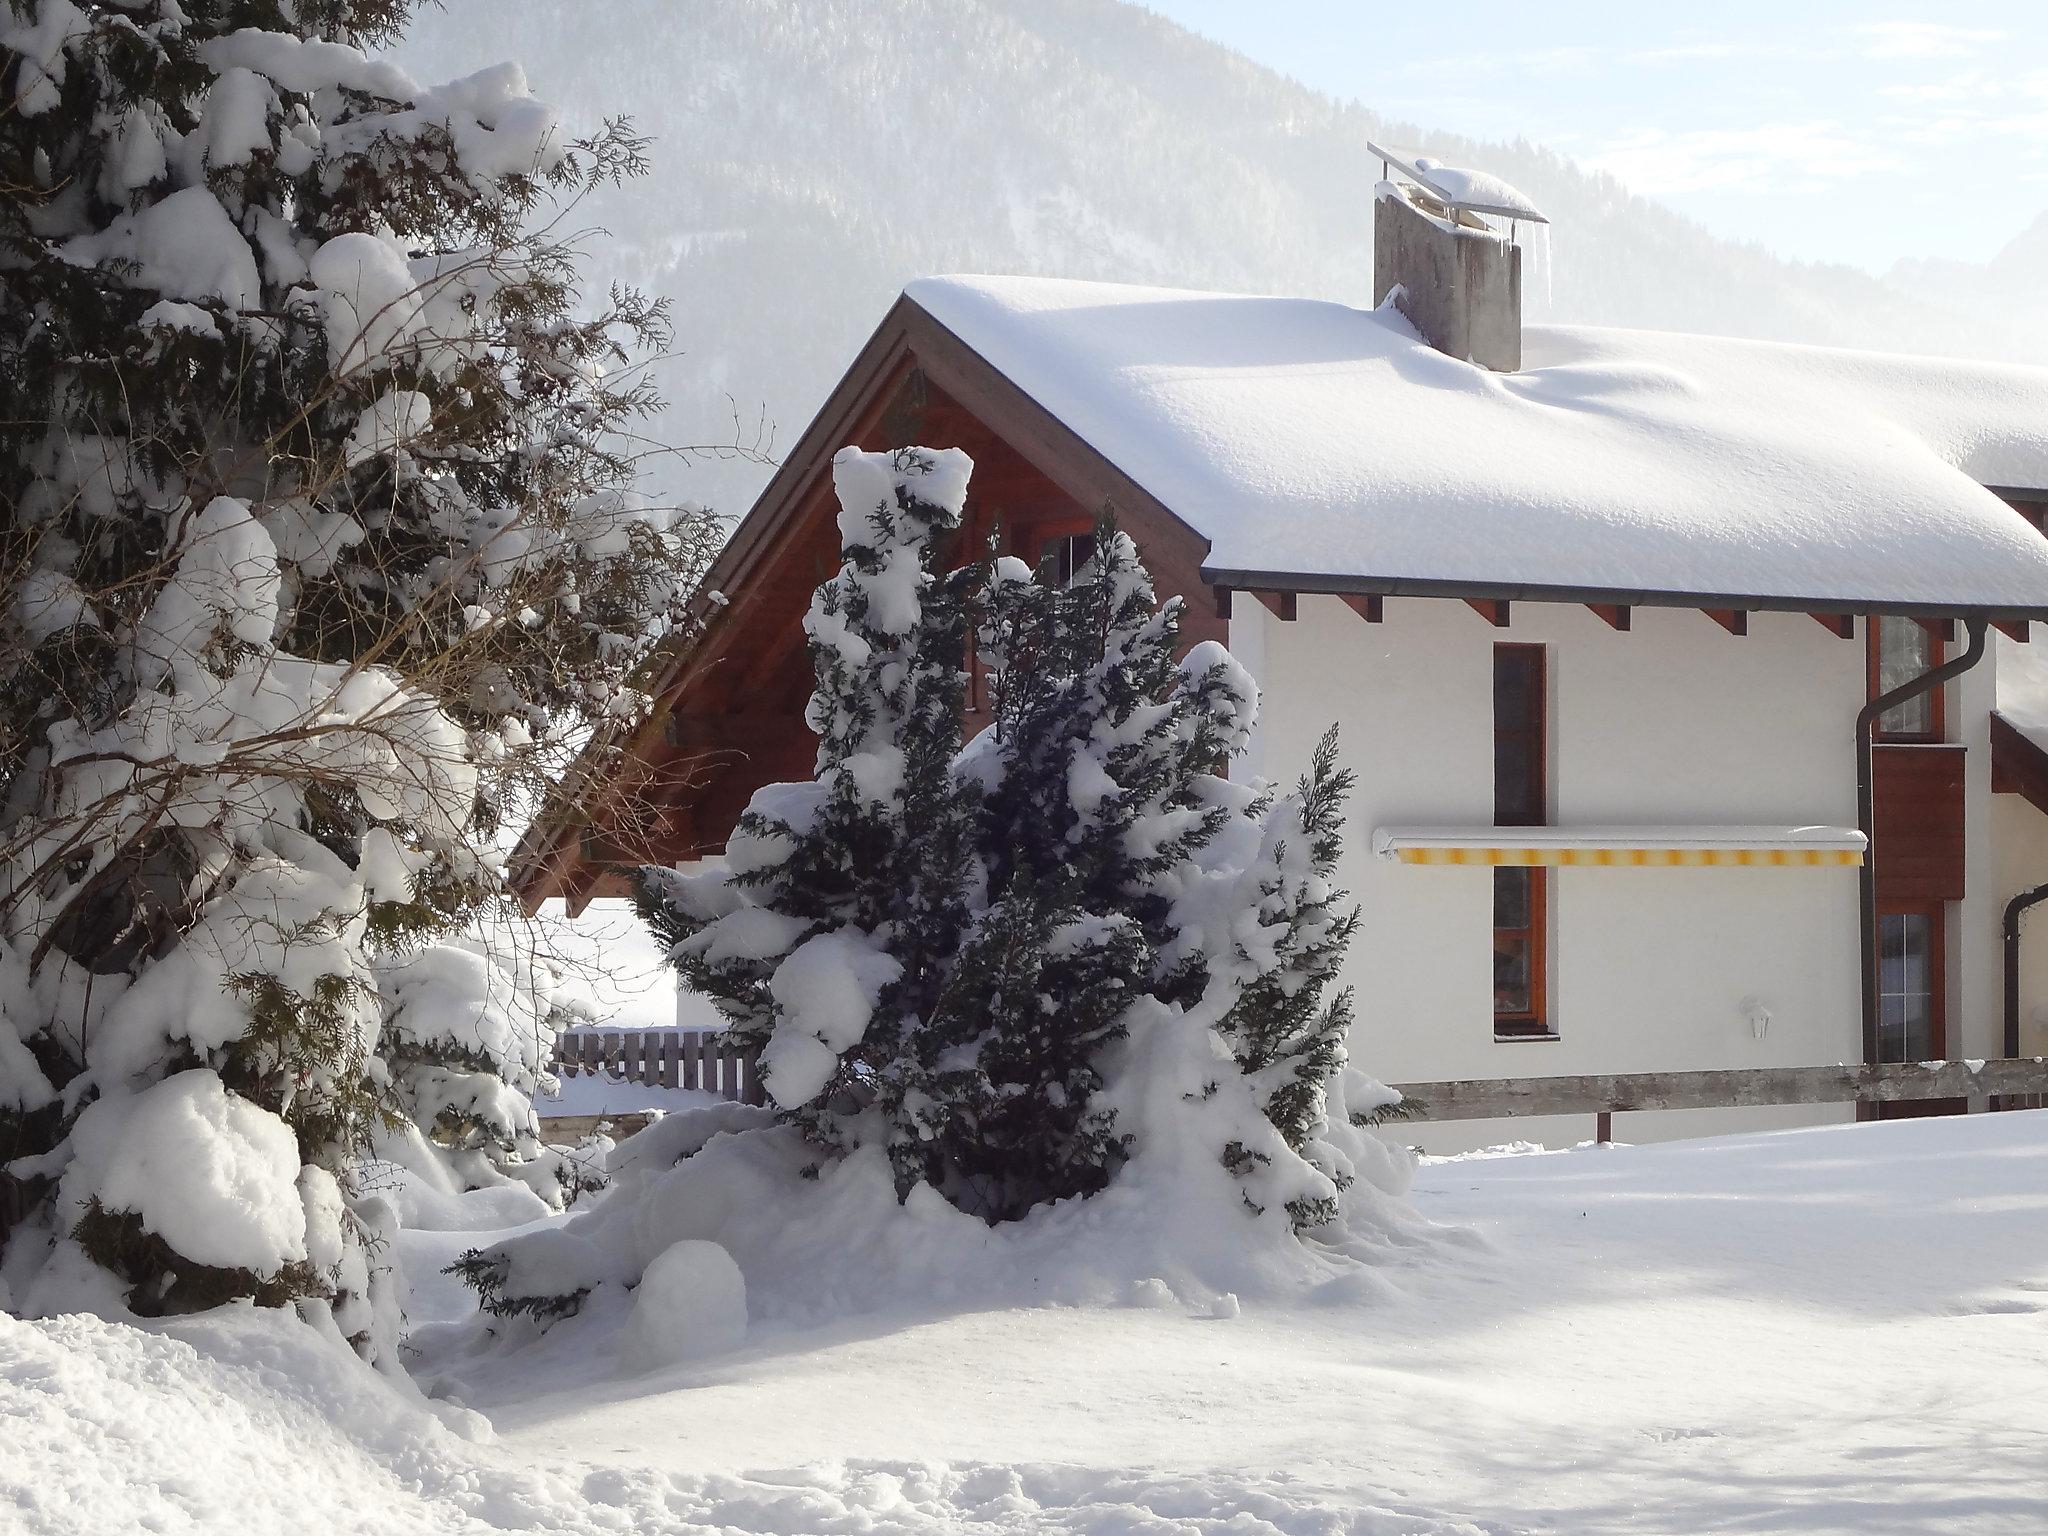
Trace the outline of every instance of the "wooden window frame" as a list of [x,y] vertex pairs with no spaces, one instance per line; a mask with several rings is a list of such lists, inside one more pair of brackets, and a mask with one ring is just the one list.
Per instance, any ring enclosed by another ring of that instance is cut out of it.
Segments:
[[[1879,905],[1880,954],[1883,921],[1890,917],[1922,916],[1928,919],[1929,940],[1928,975],[1931,1009],[1931,1050],[1926,1060],[1945,1060],[1949,1054],[1949,1023],[1947,1007],[1947,988],[1948,902],[1887,902]],[[1880,992],[1879,1005],[1881,1017],[1882,996]]]
[[1498,1041],[1558,1038],[1549,1020],[1549,878],[1552,871],[1542,866],[1497,867],[1492,873],[1496,893],[1502,875],[1525,874],[1528,880],[1528,928],[1509,930],[1492,928],[1496,941],[1502,932],[1526,933],[1529,947],[1529,1010],[1503,1012],[1496,1004],[1493,1016],[1494,1038]]
[[[1547,825],[1549,813],[1550,684],[1547,648],[1540,644],[1502,643],[1493,646],[1492,699],[1495,717],[1492,738],[1496,779],[1494,814],[1496,826]],[[1513,872],[1525,874],[1528,884],[1527,929],[1491,929],[1495,946],[1502,932],[1526,933],[1529,950],[1529,1009],[1492,1013],[1495,1042],[1558,1039],[1550,1013],[1550,868],[1540,866],[1512,866]],[[1533,662],[1533,726],[1504,733],[1498,722],[1498,686],[1502,659],[1510,653]],[[1503,814],[1498,783],[1499,748],[1504,735],[1524,737],[1524,771],[1535,810]],[[1492,875],[1496,904],[1499,885],[1508,868],[1496,868]]]
[[[1945,658],[1946,647],[1940,635],[1913,619],[1887,615],[1872,615],[1866,626],[1866,699],[1874,701],[1880,694],[1880,664],[1883,626],[1888,623],[1916,624],[1927,638],[1930,667],[1941,665]],[[1872,739],[1878,742],[1924,744],[1940,744],[1946,741],[1945,697],[1947,690],[1945,685],[1934,688],[1927,696],[1929,727],[1926,731],[1887,731],[1880,721],[1873,724]]]

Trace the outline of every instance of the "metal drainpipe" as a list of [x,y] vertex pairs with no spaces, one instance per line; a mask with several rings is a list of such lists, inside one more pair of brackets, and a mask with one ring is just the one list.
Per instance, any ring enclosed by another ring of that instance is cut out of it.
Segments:
[[2003,1055],[2010,1060],[2019,1056],[2021,917],[2026,910],[2048,898],[2048,883],[2017,894],[2004,908],[2003,925],[2004,985],[2003,1008]]
[[1858,824],[1867,844],[1860,872],[1861,1002],[1865,1062],[1875,1064],[1879,1055],[1878,933],[1876,866],[1873,802],[1873,726],[1884,713],[1941,685],[1973,667],[1986,652],[1987,621],[1980,617],[1965,620],[1968,642],[1963,653],[1865,704],[1856,717]]

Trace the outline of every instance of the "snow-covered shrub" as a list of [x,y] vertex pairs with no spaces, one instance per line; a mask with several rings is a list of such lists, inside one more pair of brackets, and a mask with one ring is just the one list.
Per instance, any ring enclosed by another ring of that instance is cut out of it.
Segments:
[[[1106,1186],[1163,1126],[1152,1089],[1169,1080],[1188,1112],[1163,1140],[1208,1137],[1207,1160],[1238,1180],[1242,1207],[1307,1230],[1335,1220],[1351,1157],[1328,1142],[1331,1079],[1344,1067],[1348,999],[1321,1000],[1356,919],[1330,884],[1346,787],[1330,737],[1295,795],[1231,782],[1219,770],[1250,736],[1256,686],[1222,646],[1205,642],[1176,659],[1181,602],[1158,602],[1131,540],[1105,521],[1095,558],[1068,588],[1012,559],[938,571],[937,535],[956,527],[970,467],[959,453],[847,451],[834,460],[846,564],[818,592],[807,622],[818,681],[807,716],[820,737],[816,780],[761,790],[730,840],[725,865],[709,873],[643,872],[643,909],[687,979],[718,1001],[740,1041],[758,1048],[766,1088],[785,1118],[827,1155],[883,1148],[900,1199],[924,1185],[991,1223]],[[963,648],[971,626],[993,681],[993,724],[958,747]]]
[[672,619],[709,535],[699,518],[642,505],[620,427],[656,404],[624,349],[660,338],[662,314],[625,292],[592,309],[578,295],[577,253],[551,234],[547,203],[639,167],[638,144],[619,128],[573,143],[511,65],[429,89],[369,50],[398,32],[411,0],[142,0],[117,6],[11,0],[0,12],[0,505],[0,1007],[0,1213],[27,1212],[0,1240],[0,1303],[37,1313],[75,1304],[76,1277],[97,1267],[138,1311],[183,1310],[238,1296],[326,1309],[367,1354],[387,1358],[395,1338],[386,1209],[357,1178],[373,1142],[444,1162],[457,1183],[521,1180],[559,1200],[576,1175],[538,1147],[529,1099],[560,1017],[533,957],[504,945],[502,872],[487,846],[500,821],[595,723],[634,712],[633,664]]

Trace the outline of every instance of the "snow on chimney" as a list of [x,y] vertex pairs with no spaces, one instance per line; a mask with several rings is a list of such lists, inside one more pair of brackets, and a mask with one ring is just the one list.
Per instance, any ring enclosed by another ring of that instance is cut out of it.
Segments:
[[1521,367],[1522,251],[1517,239],[1520,223],[1547,224],[1547,219],[1525,195],[1488,173],[1444,166],[1422,156],[1404,160],[1372,144],[1367,147],[1383,161],[1383,179],[1376,190],[1374,249],[1374,302],[1378,306],[1393,292],[1396,306],[1430,345],[1449,355],[1500,372],[1515,372]]

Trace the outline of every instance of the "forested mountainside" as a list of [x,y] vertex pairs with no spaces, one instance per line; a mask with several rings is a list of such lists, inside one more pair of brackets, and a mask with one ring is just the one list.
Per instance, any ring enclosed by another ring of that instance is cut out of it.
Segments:
[[[1555,221],[1549,272],[1532,251],[1531,318],[1702,331],[1893,349],[2048,359],[2048,275],[2024,260],[1878,278],[1843,267],[1787,263],[1752,245],[1730,243],[1535,144],[1466,141],[1331,100],[1121,0],[448,0],[421,17],[399,55],[418,75],[443,77],[514,58],[575,126],[626,113],[654,140],[654,175],[576,211],[607,234],[594,266],[672,298],[681,354],[662,374],[674,407],[659,432],[670,443],[752,442],[764,423],[787,446],[906,279],[939,271],[1023,272],[1370,301],[1370,190],[1380,174],[1365,141],[1382,138],[1499,173],[1531,195]],[[727,458],[662,476],[663,489],[742,513],[768,472],[759,463]],[[1997,279],[2006,266],[2024,269],[2017,290]]]

